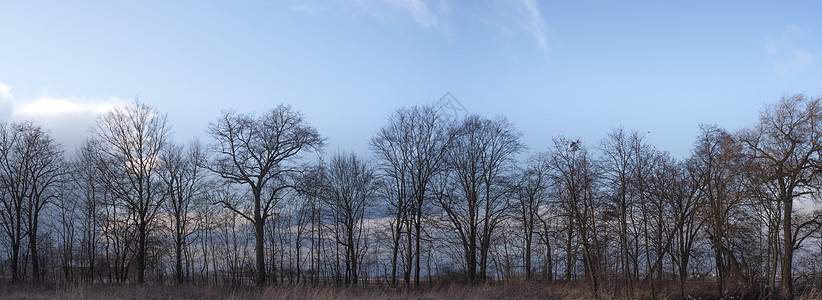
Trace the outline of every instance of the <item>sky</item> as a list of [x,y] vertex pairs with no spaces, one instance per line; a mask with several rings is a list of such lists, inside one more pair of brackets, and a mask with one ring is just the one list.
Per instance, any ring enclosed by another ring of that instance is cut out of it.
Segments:
[[799,92],[814,97],[822,96],[822,5],[817,2],[701,1],[451,1],[447,0],[253,1],[22,1],[0,0],[0,120],[33,120],[49,130],[70,152],[81,144],[98,114],[137,98],[169,116],[178,143],[194,139],[209,142],[205,129],[226,108],[245,113],[261,113],[285,102],[300,110],[327,140],[326,152],[349,151],[369,155],[368,141],[392,111],[402,107],[436,102],[449,92],[468,112],[490,117],[505,116],[518,127],[530,152],[545,151],[555,136],[564,135],[594,146],[617,126],[645,133],[651,143],[679,158],[688,156],[700,123],[714,123],[733,131],[755,124],[762,106]]

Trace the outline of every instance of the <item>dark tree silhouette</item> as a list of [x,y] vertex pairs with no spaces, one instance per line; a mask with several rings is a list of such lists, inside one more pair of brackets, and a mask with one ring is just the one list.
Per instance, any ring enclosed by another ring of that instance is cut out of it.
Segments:
[[309,151],[316,151],[322,148],[324,141],[315,128],[308,124],[301,113],[286,105],[280,105],[260,116],[256,116],[226,112],[217,120],[209,125],[208,133],[215,142],[210,146],[213,156],[206,163],[206,168],[223,178],[235,183],[248,185],[252,194],[252,202],[239,204],[220,201],[219,203],[251,222],[255,226],[256,284],[261,286],[266,282],[264,248],[264,238],[265,222],[273,213],[280,191],[296,187],[289,182],[289,177],[304,171],[295,161],[299,155]]

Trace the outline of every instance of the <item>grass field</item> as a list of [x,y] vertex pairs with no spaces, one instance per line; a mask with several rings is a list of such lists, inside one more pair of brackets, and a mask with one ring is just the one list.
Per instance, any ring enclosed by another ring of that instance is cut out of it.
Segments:
[[[336,300],[349,299],[592,299],[594,295],[584,286],[577,282],[559,283],[519,282],[505,285],[479,285],[471,286],[460,284],[444,285],[410,289],[382,286],[354,287],[298,285],[271,286],[262,288],[246,287],[225,287],[194,285],[175,286],[161,285],[147,285],[143,286],[127,285],[80,284],[66,285],[37,286],[30,284],[0,284],[0,299],[89,299],[93,300],[132,299],[312,299],[332,299]],[[717,299],[708,283],[695,282],[689,285],[685,299]],[[663,287],[658,290],[658,299],[682,299],[675,289]],[[822,299],[822,292],[812,289],[796,299]],[[767,297],[763,295],[747,294],[737,294],[725,299],[762,299]],[[638,288],[635,292],[635,299],[651,299],[650,291]],[[599,299],[622,299],[623,297],[610,294],[601,295]]]

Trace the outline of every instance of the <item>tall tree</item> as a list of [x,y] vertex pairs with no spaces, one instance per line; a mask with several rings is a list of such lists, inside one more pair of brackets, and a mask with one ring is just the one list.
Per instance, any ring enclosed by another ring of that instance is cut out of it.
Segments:
[[[371,138],[370,145],[372,151],[377,158],[379,174],[387,184],[383,186],[383,192],[388,204],[387,209],[391,219],[390,224],[392,244],[391,277],[391,283],[396,284],[398,260],[404,225],[408,224],[411,198],[410,176],[409,171],[412,148],[410,144],[411,116],[406,110],[400,110],[388,116],[388,124],[380,128],[375,137]],[[408,238],[410,242],[410,228],[404,231],[409,233]],[[410,274],[406,278],[407,285]]]
[[193,213],[202,198],[202,190],[205,183],[203,175],[199,167],[200,163],[204,158],[202,148],[198,142],[191,142],[186,148],[172,143],[160,157],[162,164],[160,175],[166,187],[167,199],[163,206],[170,219],[170,227],[175,252],[175,280],[178,285],[184,282],[183,253],[189,243],[188,237],[196,232],[192,218]]
[[529,158],[518,179],[515,196],[516,202],[514,206],[514,215],[519,227],[522,231],[524,243],[524,254],[525,278],[532,279],[532,254],[534,247],[535,234],[539,234],[539,227],[548,196],[548,173],[547,166],[544,155],[540,154]]
[[129,105],[117,107],[101,116],[93,130],[97,148],[103,158],[109,165],[102,177],[116,201],[122,201],[136,227],[137,239],[136,259],[137,263],[137,281],[140,285],[145,282],[146,261],[149,235],[156,227],[156,217],[165,195],[165,191],[160,178],[159,159],[167,147],[170,129],[166,116],[144,103],[136,100]]
[[64,178],[62,175],[65,171],[63,157],[63,148],[40,127],[28,122],[21,124],[20,130],[23,134],[19,151],[23,153],[26,161],[23,171],[27,173],[26,177],[30,182],[28,186],[29,190],[26,195],[27,203],[26,207],[28,224],[27,228],[29,239],[29,252],[31,256],[32,270],[32,276],[35,282],[40,281],[41,273],[38,241],[40,226],[40,217],[44,207],[55,199],[59,193],[58,186]]
[[408,234],[407,269],[405,278],[406,284],[410,283],[410,268],[413,264],[415,285],[419,286],[420,262],[420,244],[422,235],[423,210],[429,197],[433,177],[443,169],[442,161],[446,150],[452,139],[449,129],[449,121],[436,106],[427,105],[400,109],[389,117],[389,124],[385,125],[371,141],[372,148],[382,162],[383,168],[390,168],[389,175],[394,180],[402,180],[398,183],[399,197],[408,197],[408,203],[401,206],[407,209],[406,215]]
[[781,298],[793,298],[793,260],[794,252],[806,236],[798,234],[801,228],[820,223],[812,220],[796,224],[793,219],[794,211],[794,203],[800,196],[812,194],[815,190],[814,181],[819,173],[818,162],[822,145],[822,100],[818,98],[809,98],[800,94],[782,98],[777,104],[767,106],[762,111],[757,125],[742,132],[740,139],[748,158],[758,163],[761,172],[765,172],[766,176],[775,188],[771,200],[779,203],[783,212],[782,219],[781,288]]
[[621,127],[612,131],[601,143],[600,148],[602,155],[600,159],[604,178],[613,212],[616,216],[618,221],[617,228],[617,235],[620,247],[619,264],[622,270],[622,278],[626,297],[631,298],[633,294],[633,285],[630,260],[633,254],[629,245],[629,215],[633,205],[633,200],[630,196],[633,172],[632,164],[634,153],[631,149],[630,134]]
[[62,171],[62,146],[57,143],[40,127],[30,122],[10,123],[2,122],[0,126],[0,182],[2,206],[0,213],[3,228],[11,244],[11,255],[12,281],[21,280],[19,267],[20,257],[20,248],[24,237],[29,236],[29,251],[31,255],[33,278],[39,281],[41,272],[38,248],[39,222],[40,215],[44,207],[57,194],[55,189]]
[[215,140],[210,149],[213,156],[206,164],[206,168],[230,182],[248,185],[252,195],[251,203],[232,203],[220,201],[223,206],[251,222],[255,229],[256,285],[263,285],[266,281],[264,247],[265,222],[272,215],[280,191],[296,187],[289,182],[289,177],[304,171],[296,162],[299,155],[309,151],[316,151],[322,148],[324,141],[315,128],[306,121],[301,113],[287,105],[280,105],[260,116],[226,112],[217,120],[209,124],[208,134]]
[[473,115],[466,118],[456,130],[453,140],[446,154],[447,178],[454,187],[446,190],[453,191],[453,195],[437,195],[438,204],[445,213],[454,230],[458,233],[464,252],[468,283],[485,280],[492,235],[503,219],[509,204],[508,199],[512,191],[509,176],[513,170],[514,156],[522,151],[525,147],[520,141],[521,134],[504,118],[492,120]]
[[685,297],[685,284],[688,274],[688,268],[695,242],[703,227],[706,219],[698,216],[704,204],[700,192],[701,180],[696,174],[695,159],[689,159],[670,170],[673,182],[667,201],[672,217],[674,242],[671,251],[672,261],[676,268],[677,278],[681,296]]
[[101,208],[99,196],[104,189],[97,185],[102,182],[101,175],[101,161],[99,157],[100,153],[96,151],[97,147],[94,140],[87,140],[78,151],[71,163],[72,189],[77,198],[79,211],[77,213],[81,222],[80,231],[82,245],[81,245],[83,261],[87,263],[86,267],[87,273],[81,275],[87,282],[93,282],[96,268],[95,262],[97,259],[97,249],[100,242],[100,236],[99,234],[101,223],[99,216]]
[[599,297],[601,280],[600,259],[601,255],[597,238],[597,197],[595,193],[597,176],[592,159],[581,141],[560,137],[554,139],[548,162],[550,167],[550,179],[555,190],[558,203],[564,210],[564,215],[567,219],[568,241],[566,275],[572,275],[570,269],[575,262],[575,257],[571,255],[573,232],[578,236],[578,241],[582,248],[582,258],[586,275],[595,298]]
[[729,253],[727,245],[730,215],[741,203],[740,193],[741,183],[738,172],[741,166],[741,149],[732,136],[724,130],[716,126],[702,124],[700,128],[700,132],[693,151],[693,170],[699,179],[701,195],[705,198],[707,211],[706,215],[709,227],[708,233],[714,252],[714,262],[716,267],[717,283],[717,289],[720,296],[724,294],[724,286],[727,276],[726,257]]
[[345,259],[351,284],[357,284],[364,251],[368,246],[364,244],[365,224],[365,217],[377,187],[373,168],[357,156],[353,154],[338,154],[331,158],[328,170],[327,193],[324,200],[335,220],[340,226],[336,241],[345,248]]

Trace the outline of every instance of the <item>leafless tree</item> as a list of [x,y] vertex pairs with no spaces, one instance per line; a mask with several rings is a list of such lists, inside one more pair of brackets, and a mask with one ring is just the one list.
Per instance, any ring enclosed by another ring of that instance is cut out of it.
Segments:
[[760,164],[760,170],[767,174],[766,178],[773,182],[775,194],[771,195],[771,200],[780,203],[782,212],[781,294],[781,298],[793,298],[793,262],[794,252],[808,235],[799,234],[803,228],[809,226],[818,226],[819,222],[814,219],[797,224],[794,221],[794,201],[804,195],[812,194],[816,189],[814,182],[819,173],[816,162],[820,156],[820,148],[822,144],[822,102],[818,97],[812,99],[800,94],[782,98],[778,103],[768,106],[761,112],[759,122],[756,126],[743,131],[740,138],[747,156]]
[[199,166],[205,157],[202,148],[198,142],[192,142],[185,148],[175,144],[170,144],[169,149],[160,155],[161,167],[160,176],[165,184],[167,198],[163,206],[165,211],[169,217],[172,240],[174,244],[175,262],[175,280],[178,285],[184,282],[183,255],[189,243],[188,238],[197,232],[192,219],[195,208],[203,197],[203,191],[205,179]]
[[328,169],[327,193],[323,199],[335,221],[339,223],[339,230],[336,234],[336,241],[345,248],[345,262],[351,283],[357,284],[363,256],[367,247],[364,243],[365,225],[365,216],[376,192],[377,184],[373,168],[356,155],[352,154],[338,154],[331,158]]
[[[434,106],[427,105],[400,109],[388,117],[388,124],[381,128],[371,142],[372,149],[380,161],[381,169],[395,187],[396,198],[392,197],[395,209],[393,257],[397,257],[403,220],[407,230],[407,256],[405,278],[406,284],[410,284],[411,267],[413,264],[415,285],[420,286],[420,245],[422,230],[423,210],[430,192],[431,179],[442,170],[444,154],[452,138],[448,129],[450,121]],[[397,264],[395,258],[391,269],[396,269]]]
[[141,284],[145,282],[146,260],[149,234],[156,228],[156,216],[165,197],[165,192],[160,178],[159,159],[168,146],[170,128],[166,116],[161,114],[151,107],[139,101],[139,99],[128,105],[114,108],[99,118],[93,130],[94,136],[98,143],[98,150],[109,165],[103,177],[112,194],[117,201],[122,201],[136,227],[137,239],[136,257],[137,261],[137,282]]
[[444,211],[452,227],[458,234],[464,251],[467,279],[469,283],[485,280],[489,252],[494,231],[506,215],[506,211],[509,206],[508,198],[513,191],[509,177],[513,171],[514,157],[526,147],[519,141],[521,134],[504,118],[492,120],[475,116],[468,116],[455,131],[454,138],[446,153],[447,180],[455,187],[446,189],[454,194],[448,195],[440,195],[436,197],[438,206]]
[[44,208],[57,194],[56,186],[63,170],[62,147],[56,142],[40,127],[31,122],[9,123],[2,122],[0,126],[0,187],[2,187],[2,208],[0,212],[4,231],[9,238],[12,247],[11,260],[13,281],[20,280],[19,263],[20,247],[24,236],[28,236],[29,240],[28,250],[31,256],[33,280],[39,281],[41,274],[38,246],[40,215]]
[[217,120],[209,125],[208,134],[215,140],[210,149],[213,155],[205,167],[225,179],[235,183],[248,185],[253,197],[251,203],[236,204],[225,202],[219,202],[225,207],[241,216],[253,224],[255,228],[256,285],[265,285],[264,229],[266,220],[272,215],[280,191],[296,187],[289,183],[289,177],[303,171],[295,161],[303,152],[320,150],[324,143],[317,130],[305,121],[302,114],[287,105],[280,105],[261,116],[257,116],[226,112]]
[[88,282],[93,282],[97,267],[95,263],[98,257],[98,247],[100,243],[101,211],[100,194],[104,189],[100,185],[102,177],[100,153],[96,151],[97,147],[95,140],[87,140],[78,150],[70,164],[70,174],[74,179],[69,181],[73,194],[77,198],[78,218],[81,223],[79,231],[81,242],[82,260],[86,262],[87,273],[80,275]]
[[524,251],[525,279],[532,279],[532,255],[535,238],[535,234],[539,233],[541,221],[545,213],[548,196],[548,168],[544,154],[539,154],[528,159],[525,168],[522,170],[517,183],[515,196],[516,202],[514,206],[515,216],[522,232],[524,243]]
[[701,125],[699,135],[694,148],[693,159],[693,170],[698,178],[701,194],[706,200],[707,215],[710,240],[714,250],[714,261],[717,273],[717,287],[719,295],[723,295],[725,282],[728,274],[725,262],[728,254],[727,243],[730,216],[738,206],[742,205],[740,194],[741,183],[739,174],[737,173],[741,166],[741,149],[732,136],[722,129],[711,125]]
[[32,269],[32,274],[35,281],[40,281],[42,272],[40,265],[40,259],[38,249],[38,237],[40,233],[40,216],[45,206],[53,201],[59,194],[58,186],[64,178],[62,175],[65,171],[63,157],[63,148],[41,128],[31,123],[26,123],[21,129],[24,133],[22,141],[29,160],[25,165],[26,176],[30,181],[27,202],[29,246],[29,251],[31,255]]
[[629,298],[633,296],[633,285],[630,259],[636,253],[631,253],[629,231],[629,221],[630,211],[634,204],[630,191],[632,187],[632,173],[634,169],[630,166],[634,160],[629,133],[621,127],[612,131],[601,143],[600,149],[602,154],[601,163],[610,201],[613,207],[613,212],[618,220],[617,229],[617,235],[619,240],[620,250],[619,254],[625,292],[625,296]]
[[575,256],[571,255],[573,232],[578,236],[578,242],[582,248],[582,258],[587,278],[594,296],[598,298],[600,292],[601,276],[600,263],[601,253],[597,235],[598,224],[595,215],[598,209],[598,197],[595,193],[596,175],[594,168],[593,160],[581,141],[561,137],[553,139],[554,145],[550,153],[549,164],[551,171],[550,176],[559,205],[563,208],[567,223],[568,236],[567,249],[566,277],[573,275],[570,271],[575,261]]
[[672,261],[676,268],[677,278],[681,296],[685,297],[685,284],[688,274],[689,266],[695,242],[705,223],[706,219],[701,217],[699,213],[705,204],[700,193],[701,179],[695,172],[695,160],[690,159],[669,170],[672,182],[667,201],[671,214],[672,227],[674,239],[671,251]]

